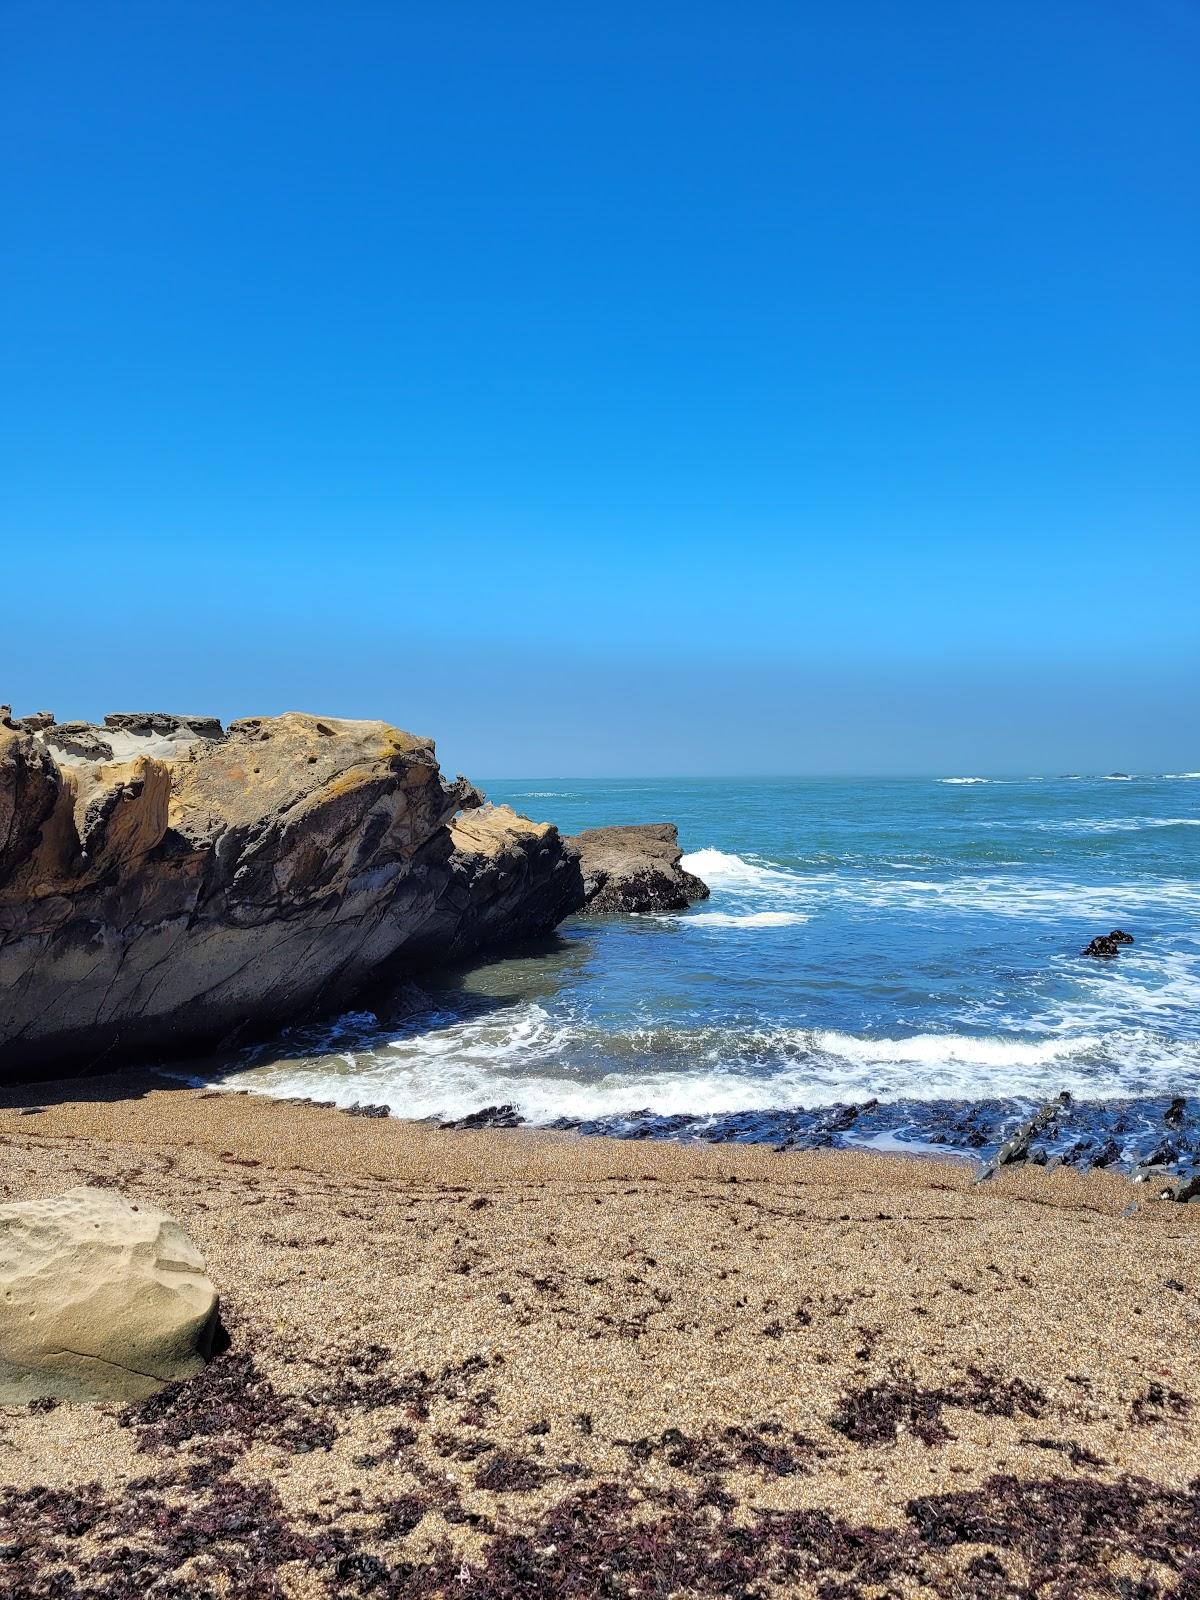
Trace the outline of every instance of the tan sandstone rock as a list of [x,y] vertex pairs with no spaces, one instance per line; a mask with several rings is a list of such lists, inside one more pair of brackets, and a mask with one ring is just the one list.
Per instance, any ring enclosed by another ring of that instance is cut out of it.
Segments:
[[112,714],[101,728],[75,722],[29,727],[0,722],[0,1081],[72,1067],[111,1069],[138,1057],[165,1058],[333,1009],[401,964],[439,960],[546,931],[584,902],[578,858],[553,828],[498,811],[460,836],[457,816],[481,800],[465,779],[443,782],[432,743],[386,724],[298,714],[240,720],[225,730],[213,718]]
[[215,1328],[217,1297],[198,1251],[174,1220],[151,1206],[132,1202],[112,1190],[81,1187],[55,1198],[0,1206],[0,1403],[13,1404],[44,1396],[73,1400],[141,1399],[169,1381],[192,1376],[205,1365]]

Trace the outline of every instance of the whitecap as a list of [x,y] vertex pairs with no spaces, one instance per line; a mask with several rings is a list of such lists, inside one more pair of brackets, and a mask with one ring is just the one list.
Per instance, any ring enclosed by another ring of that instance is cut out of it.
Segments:
[[949,777],[937,780],[941,783],[955,785],[966,785],[987,784],[992,780],[980,777]]
[[683,855],[680,864],[682,868],[700,879],[711,889],[742,891],[755,890],[785,891],[798,889],[802,882],[798,875],[783,868],[763,864],[710,847]]
[[1025,1041],[1002,1037],[976,1037],[957,1034],[920,1034],[902,1038],[870,1038],[823,1030],[812,1036],[817,1047],[844,1059],[875,1064],[900,1063],[922,1068],[954,1066],[985,1067],[996,1069],[1040,1068],[1096,1048],[1101,1041],[1095,1036],[1085,1035],[1046,1041]]

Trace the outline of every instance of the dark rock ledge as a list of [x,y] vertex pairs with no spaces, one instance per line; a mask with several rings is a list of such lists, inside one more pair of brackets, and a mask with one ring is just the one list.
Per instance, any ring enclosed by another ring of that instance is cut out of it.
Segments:
[[586,915],[639,914],[677,911],[709,896],[708,886],[682,868],[677,829],[672,823],[604,827],[583,831],[568,840],[580,853],[586,901],[584,909]]

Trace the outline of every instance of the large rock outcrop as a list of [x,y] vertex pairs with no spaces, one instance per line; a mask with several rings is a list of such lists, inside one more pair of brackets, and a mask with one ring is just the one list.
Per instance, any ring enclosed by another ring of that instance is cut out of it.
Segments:
[[603,827],[584,831],[567,841],[579,850],[584,880],[585,914],[593,916],[677,911],[709,896],[708,886],[680,866],[683,853],[674,823]]
[[198,1251],[174,1220],[145,1203],[133,1203],[112,1190],[82,1187],[55,1198],[0,1206],[0,1404],[16,1404],[47,1396],[71,1400],[137,1399],[152,1393],[166,1382],[192,1376],[206,1364],[216,1323],[217,1296]]
[[459,811],[482,803],[467,781],[443,782],[432,744],[386,724],[295,714],[236,722],[225,732],[214,719],[145,714],[109,716],[104,727],[56,723],[44,712],[22,723],[0,721],[0,1078],[66,1068],[116,1066],[136,1055],[166,1054],[296,1018],[349,997],[394,961],[437,959],[548,931],[585,899],[576,853],[551,826],[529,822],[502,808],[477,810],[455,823]]
[[577,853],[560,838],[553,824],[532,822],[505,806],[486,805],[461,813],[448,828],[454,848],[449,865],[455,879],[425,929],[405,946],[410,955],[423,954],[426,960],[448,956],[455,959],[495,944],[535,938],[553,929],[565,914],[582,906],[584,894]]

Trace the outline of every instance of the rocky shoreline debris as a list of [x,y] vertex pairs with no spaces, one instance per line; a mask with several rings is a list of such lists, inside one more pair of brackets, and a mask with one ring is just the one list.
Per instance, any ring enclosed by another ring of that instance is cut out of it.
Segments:
[[1005,1141],[995,1156],[980,1173],[978,1181],[983,1182],[1005,1166],[1029,1160],[1034,1140],[1040,1134],[1047,1133],[1056,1127],[1060,1118],[1071,1106],[1072,1098],[1068,1091],[1062,1091],[1057,1097],[1043,1106],[1020,1126],[1012,1136]]
[[714,1144],[762,1144],[780,1152],[826,1149],[868,1149],[886,1153],[962,1155],[983,1164],[983,1177],[1006,1167],[1022,1165],[1113,1171],[1154,1185],[1154,1195],[1179,1200],[1200,1200],[1200,1103],[1178,1096],[1116,1101],[1079,1101],[1065,1091],[1038,1109],[1014,1100],[863,1102],[822,1107],[712,1114],[657,1114],[648,1109],[593,1119],[560,1118],[551,1125],[558,1130],[636,1140],[674,1139]]

